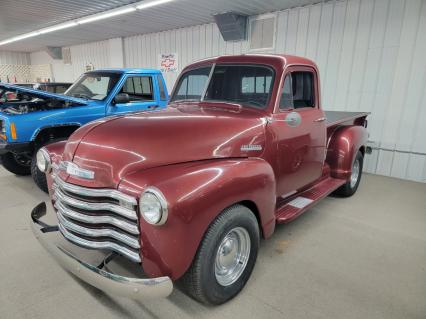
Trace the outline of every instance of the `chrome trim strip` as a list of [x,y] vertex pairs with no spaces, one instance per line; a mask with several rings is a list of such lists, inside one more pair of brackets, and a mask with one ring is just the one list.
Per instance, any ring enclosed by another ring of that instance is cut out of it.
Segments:
[[[121,202],[125,202],[136,207],[137,203],[136,198],[122,193],[122,192],[112,189],[100,189],[86,188],[71,184],[67,183],[58,177],[55,181],[63,190],[80,195],[92,197],[108,197],[117,200]],[[60,170],[62,168],[60,164]]]
[[87,215],[76,212],[66,207],[62,204],[60,200],[57,200],[54,205],[56,209],[62,213],[66,217],[90,224],[110,224],[129,232],[132,234],[139,235],[139,230],[136,224],[133,224],[119,219],[111,216],[102,215],[92,216]]
[[138,253],[136,253],[124,247],[112,242],[104,241],[97,242],[93,241],[86,240],[74,235],[67,230],[65,228],[62,224],[58,224],[60,230],[63,236],[70,241],[76,244],[87,248],[96,249],[103,249],[112,250],[117,252],[125,256],[135,262],[141,262],[141,259]]
[[59,200],[68,205],[78,208],[86,210],[94,211],[105,210],[113,212],[118,214],[122,216],[136,221],[137,219],[136,211],[130,210],[121,206],[116,205],[108,203],[94,203],[86,202],[70,197],[62,192],[60,188],[56,188],[54,194]]
[[121,233],[115,230],[102,228],[98,229],[93,229],[84,227],[76,224],[66,219],[58,209],[57,215],[59,223],[63,225],[66,229],[85,236],[94,237],[110,237],[115,239],[133,248],[137,249],[141,248],[138,240],[127,235]]

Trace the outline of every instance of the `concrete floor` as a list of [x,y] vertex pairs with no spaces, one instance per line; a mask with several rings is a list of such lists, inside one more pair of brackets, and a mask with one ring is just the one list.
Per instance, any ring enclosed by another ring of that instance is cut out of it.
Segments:
[[426,185],[384,177],[365,175],[358,192],[354,197],[347,199],[329,197],[289,225],[279,226],[272,239],[262,242],[256,267],[248,284],[239,296],[227,304],[217,307],[206,307],[194,301],[176,289],[169,298],[142,303],[107,295],[70,276],[57,265],[33,237],[29,227],[29,213],[34,206],[47,198],[28,178],[19,178],[11,175],[0,168],[0,279],[0,318],[215,318],[366,318],[370,319],[377,318],[426,318]]

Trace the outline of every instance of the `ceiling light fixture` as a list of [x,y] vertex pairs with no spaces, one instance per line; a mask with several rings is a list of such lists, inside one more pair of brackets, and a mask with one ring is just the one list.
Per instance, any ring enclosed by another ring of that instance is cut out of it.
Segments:
[[41,34],[44,34],[56,31],[61,30],[68,28],[73,27],[78,25],[78,23],[73,21],[73,22],[66,23],[62,24],[59,24],[55,26],[39,30],[40,35]]
[[175,0],[156,0],[152,1],[143,1],[143,3],[139,5],[136,6],[136,8],[140,10],[155,6],[170,2]]
[[136,11],[136,8],[134,7],[127,7],[127,8],[119,10],[115,10],[110,12],[100,14],[88,17],[89,18],[84,18],[80,20],[77,21],[78,24],[83,24],[92,22],[105,19],[116,16],[132,12]]
[[63,23],[50,27],[38,30],[7,39],[0,42],[0,46],[32,37],[73,27],[83,24],[89,23],[113,17],[120,15],[129,13],[149,8],[170,2],[174,1],[176,0],[154,0],[150,1],[142,1],[138,3],[133,4],[129,6],[111,10],[97,14],[92,15],[82,18]]

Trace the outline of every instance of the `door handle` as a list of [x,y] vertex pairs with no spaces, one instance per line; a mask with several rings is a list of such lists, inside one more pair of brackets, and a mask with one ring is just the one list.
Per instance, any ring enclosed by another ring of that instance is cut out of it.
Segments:
[[326,120],[326,117],[322,117],[320,118],[319,118],[313,121],[314,122],[322,122]]
[[154,109],[158,107],[158,105],[152,105],[148,106],[148,109]]

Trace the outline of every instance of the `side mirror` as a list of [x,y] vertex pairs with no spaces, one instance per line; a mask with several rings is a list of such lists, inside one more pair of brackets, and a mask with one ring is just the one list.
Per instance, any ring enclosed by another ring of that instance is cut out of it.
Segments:
[[129,95],[126,93],[120,93],[116,95],[114,99],[114,104],[122,104],[129,103],[130,101]]

